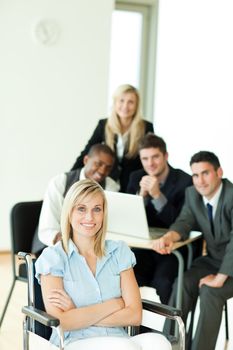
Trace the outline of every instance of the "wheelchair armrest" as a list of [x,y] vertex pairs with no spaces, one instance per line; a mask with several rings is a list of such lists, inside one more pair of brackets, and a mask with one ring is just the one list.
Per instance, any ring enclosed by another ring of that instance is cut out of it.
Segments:
[[143,299],[142,300],[143,309],[149,311],[156,313],[169,318],[181,317],[181,310],[177,309],[173,307],[155,302]]
[[26,260],[26,256],[28,255],[32,255],[30,253],[26,252],[19,251],[17,255],[18,255],[19,260]]
[[[154,329],[154,322],[152,318],[154,316],[157,314],[176,321],[177,323],[180,339],[180,349],[184,350],[185,348],[185,329],[184,324],[181,318],[181,310],[175,308],[170,306],[151,301],[143,299],[142,301],[143,309],[143,314],[142,325],[149,328]],[[132,334],[137,334],[137,329],[136,331],[132,330]]]
[[56,327],[59,326],[60,322],[59,319],[53,317],[45,312],[35,308],[32,306],[25,306],[22,308],[22,312],[32,319],[37,321],[46,326],[52,327]]

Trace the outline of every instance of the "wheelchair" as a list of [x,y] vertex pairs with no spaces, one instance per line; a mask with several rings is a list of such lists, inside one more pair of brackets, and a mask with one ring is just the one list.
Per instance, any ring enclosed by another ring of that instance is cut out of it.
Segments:
[[[25,315],[23,326],[23,338],[24,340],[23,349],[26,350],[43,348],[43,350],[51,349],[52,350],[65,349],[64,344],[64,336],[59,320],[46,313],[44,307],[40,285],[35,277],[35,270],[34,266],[35,260],[30,253],[19,252],[18,257],[26,263],[27,271],[28,293],[28,305],[23,307],[22,311]],[[130,336],[136,335],[141,333],[142,327],[144,331],[146,329],[154,330],[155,318],[156,315],[161,315],[176,321],[178,325],[179,333],[179,339],[175,339],[178,344],[180,350],[185,350],[185,330],[183,322],[181,318],[181,311],[172,307],[146,300],[142,300],[143,308],[143,317],[141,326],[132,326],[128,327],[127,331]],[[59,347],[55,346],[48,341],[53,327],[58,333],[60,341]]]

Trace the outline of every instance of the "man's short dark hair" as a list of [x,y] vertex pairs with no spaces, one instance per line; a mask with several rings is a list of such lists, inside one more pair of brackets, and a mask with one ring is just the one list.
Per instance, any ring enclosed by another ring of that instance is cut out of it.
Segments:
[[160,137],[150,132],[146,134],[139,143],[139,151],[143,149],[150,148],[157,148],[164,154],[168,153],[167,152],[166,144],[164,140]]
[[115,159],[115,153],[108,145],[104,144],[95,144],[93,145],[92,145],[88,153],[89,158],[90,157],[96,154],[98,154],[102,152],[103,153],[105,153],[109,155],[113,158],[114,161]]
[[191,158],[190,162],[190,166],[194,163],[203,162],[207,162],[211,164],[214,168],[216,170],[221,166],[218,158],[214,153],[207,151],[199,151],[198,153],[194,154]]

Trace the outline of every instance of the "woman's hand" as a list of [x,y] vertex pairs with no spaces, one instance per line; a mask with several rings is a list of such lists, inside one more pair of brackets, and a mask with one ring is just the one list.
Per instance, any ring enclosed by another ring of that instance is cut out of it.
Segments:
[[48,294],[48,299],[49,303],[63,311],[68,311],[72,309],[76,308],[76,307],[73,302],[69,295],[63,290],[61,289],[53,289],[49,295]]

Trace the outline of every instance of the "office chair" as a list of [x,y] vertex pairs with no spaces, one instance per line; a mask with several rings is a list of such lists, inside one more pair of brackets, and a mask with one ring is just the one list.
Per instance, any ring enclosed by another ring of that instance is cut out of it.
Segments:
[[11,249],[12,265],[13,279],[3,310],[0,321],[0,327],[1,327],[5,314],[13,292],[16,280],[27,282],[26,267],[25,263],[21,264],[17,267],[16,261],[18,252],[23,250],[24,251],[31,251],[32,243],[36,228],[37,228],[42,204],[42,201],[35,201],[31,202],[20,202],[14,205],[11,211],[10,216],[11,240]]
[[[30,350],[30,346],[33,350],[36,346],[45,349],[64,350],[64,338],[62,329],[59,320],[47,314],[44,310],[44,308],[40,286],[35,277],[34,260],[30,254],[22,252],[19,252],[18,257],[26,262],[28,273],[28,305],[23,307],[21,311],[25,314],[24,327],[24,350]],[[143,308],[143,315],[142,326],[146,327],[153,330],[154,328],[154,320],[153,316],[160,315],[171,319],[177,321],[179,329],[179,341],[178,345],[180,350],[185,350],[185,333],[184,324],[181,318],[181,311],[172,307],[146,300],[142,300]],[[50,329],[47,328],[56,328],[59,336],[60,342],[59,348],[51,344],[48,340],[51,333]],[[130,326],[127,333],[131,336],[141,333],[142,327],[138,326],[136,327]]]

